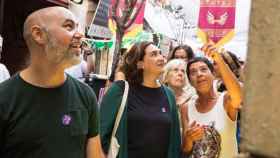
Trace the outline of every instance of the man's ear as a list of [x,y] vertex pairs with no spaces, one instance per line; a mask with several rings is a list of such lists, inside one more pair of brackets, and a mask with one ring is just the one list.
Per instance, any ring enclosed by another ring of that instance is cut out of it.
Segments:
[[144,65],[143,61],[138,61],[137,64],[137,69],[144,69]]
[[37,44],[41,45],[45,43],[46,39],[45,32],[42,27],[38,26],[39,25],[35,25],[31,27],[31,34],[32,38]]

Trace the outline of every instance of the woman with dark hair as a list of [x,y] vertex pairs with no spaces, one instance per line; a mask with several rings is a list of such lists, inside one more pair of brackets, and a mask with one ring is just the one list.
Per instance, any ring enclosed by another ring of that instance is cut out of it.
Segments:
[[191,59],[194,57],[194,53],[191,47],[187,45],[180,45],[176,47],[175,47],[172,52],[170,56],[169,60],[174,59],[183,59],[186,63]]
[[[117,139],[120,146],[118,156],[118,158],[178,158],[180,153],[181,143],[178,114],[177,113],[175,98],[172,92],[166,87],[162,85],[158,81],[163,69],[165,63],[160,51],[152,42],[142,42],[132,46],[132,47],[125,56],[122,67],[120,69],[125,75],[125,77],[129,84],[129,90],[126,105],[119,124],[116,134]],[[124,81],[115,81],[102,99],[100,113],[101,111],[101,131],[102,145],[105,152],[107,154],[114,124],[119,108],[124,90]]]
[[[186,128],[189,122],[195,121],[201,125],[203,125],[204,130],[204,134],[202,138],[191,143],[187,143],[183,144],[183,149],[186,153],[190,153],[194,157],[223,158],[234,158],[237,154],[236,127],[236,121],[238,110],[241,106],[242,98],[242,94],[240,85],[237,79],[226,63],[224,61],[221,55],[212,44],[207,44],[202,49],[208,57],[209,57],[217,64],[217,68],[226,87],[228,90],[222,93],[217,92],[213,85],[215,77],[214,74],[214,68],[212,64],[209,60],[203,57],[197,57],[190,61],[187,66],[187,74],[191,84],[196,89],[198,96],[198,98],[186,106],[182,107],[181,112],[183,122],[183,128]],[[188,129],[183,137],[190,139],[188,135]]]
[[[243,83],[241,83],[243,80],[243,74],[240,61],[239,60],[236,55],[229,51],[224,50],[221,52],[221,56],[226,64],[227,64],[230,69],[234,74],[241,84]],[[217,79],[214,85],[220,93],[221,92],[226,91],[226,87],[221,78],[221,75],[219,71],[218,72],[218,67],[217,67],[215,62],[212,64],[214,65],[215,75]]]

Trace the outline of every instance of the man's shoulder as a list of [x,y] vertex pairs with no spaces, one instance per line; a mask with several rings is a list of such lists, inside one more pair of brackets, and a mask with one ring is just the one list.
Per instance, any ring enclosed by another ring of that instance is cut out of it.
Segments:
[[71,85],[76,86],[74,87],[79,88],[83,90],[90,91],[91,90],[90,86],[89,86],[85,83],[81,81],[80,81],[72,76],[68,74],[67,73],[68,80],[69,80]]
[[19,84],[18,80],[14,75],[13,77],[0,83],[0,106],[5,105],[7,105],[18,92]]
[[66,77],[68,77],[69,83],[68,85],[71,86],[73,91],[77,94],[83,98],[92,99],[94,98],[96,101],[96,95],[91,87],[85,83],[82,82],[69,75]]

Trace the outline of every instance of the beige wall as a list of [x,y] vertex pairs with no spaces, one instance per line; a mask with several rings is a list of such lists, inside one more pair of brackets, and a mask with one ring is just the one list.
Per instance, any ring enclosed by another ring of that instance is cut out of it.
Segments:
[[261,155],[265,155],[265,157],[280,157],[280,0],[252,0],[251,24],[250,25],[249,41],[248,62],[246,69],[245,98],[244,106],[242,112],[242,126],[241,130],[242,138],[242,149],[249,152]]

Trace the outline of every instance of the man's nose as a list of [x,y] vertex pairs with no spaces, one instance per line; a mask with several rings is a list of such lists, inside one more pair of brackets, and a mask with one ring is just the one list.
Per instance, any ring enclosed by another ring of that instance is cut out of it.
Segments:
[[86,37],[83,35],[85,34],[79,31],[76,31],[73,36],[75,38],[79,38],[80,39]]

